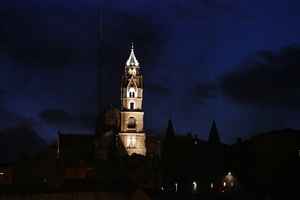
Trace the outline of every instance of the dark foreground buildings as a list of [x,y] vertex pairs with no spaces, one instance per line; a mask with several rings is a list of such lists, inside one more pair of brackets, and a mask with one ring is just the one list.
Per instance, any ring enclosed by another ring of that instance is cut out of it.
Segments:
[[297,192],[300,187],[300,130],[284,129],[260,134],[243,141],[239,139],[235,144],[229,145],[223,144],[219,136],[215,120],[213,120],[210,133],[208,133],[208,140],[202,140],[191,134],[183,135],[175,135],[171,118],[166,127],[166,131],[163,137],[150,135],[144,132],[144,125],[142,105],[143,95],[143,78],[141,74],[139,63],[135,56],[132,48],[129,58],[126,63],[121,86],[121,110],[109,106],[97,117],[95,135],[58,133],[58,143],[56,148],[49,152],[42,152],[34,157],[28,157],[24,156],[18,161],[0,166],[0,199],[127,199],[263,199],[267,198],[280,199],[290,199]]
[[188,192],[198,192],[204,194],[216,194],[253,197],[257,198],[267,194],[271,196],[288,198],[286,196],[298,195],[297,192],[300,187],[300,130],[286,129],[277,130],[257,135],[243,142],[240,138],[234,145],[226,145],[221,143],[218,134],[214,119],[208,141],[200,140],[190,135],[175,137],[170,120],[165,137],[161,143],[162,153],[161,163],[163,170],[165,188]]

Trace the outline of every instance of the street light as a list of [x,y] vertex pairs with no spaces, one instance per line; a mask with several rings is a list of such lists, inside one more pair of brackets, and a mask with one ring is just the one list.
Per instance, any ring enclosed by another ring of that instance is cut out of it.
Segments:
[[193,185],[193,192],[196,193],[197,191],[197,184],[194,180]]

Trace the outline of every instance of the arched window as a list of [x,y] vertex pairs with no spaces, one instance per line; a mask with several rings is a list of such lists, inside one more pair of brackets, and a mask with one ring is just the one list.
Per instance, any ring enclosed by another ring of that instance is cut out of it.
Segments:
[[135,91],[136,93],[135,88],[130,88],[128,92],[129,97],[135,97]]
[[131,102],[130,105],[130,109],[134,109],[134,102]]
[[136,121],[134,117],[130,117],[128,120],[128,128],[131,128],[132,129],[136,127]]

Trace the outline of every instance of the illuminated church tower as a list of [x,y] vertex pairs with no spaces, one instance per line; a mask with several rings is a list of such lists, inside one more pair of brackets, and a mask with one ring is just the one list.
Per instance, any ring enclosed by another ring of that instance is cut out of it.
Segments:
[[121,122],[119,137],[121,140],[127,153],[129,156],[135,153],[137,154],[146,155],[146,151],[145,142],[146,137],[144,131],[144,112],[142,111],[143,89],[143,79],[140,73],[140,68],[139,63],[135,56],[133,46],[132,47],[131,52],[129,58],[126,63],[125,69],[125,73],[122,77],[121,90],[121,99],[120,124]]

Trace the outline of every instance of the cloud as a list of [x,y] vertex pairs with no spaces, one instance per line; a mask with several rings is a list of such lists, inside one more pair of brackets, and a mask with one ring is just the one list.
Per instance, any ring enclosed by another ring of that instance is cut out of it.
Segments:
[[216,98],[217,94],[216,95],[217,90],[216,85],[212,82],[206,81],[204,82],[195,82],[189,86],[186,87],[185,94],[188,98],[185,100],[189,103],[187,104],[199,104],[203,103],[204,99],[208,99],[207,98],[211,99]]
[[4,95],[6,92],[3,88],[0,88],[0,95]]
[[197,10],[192,10],[191,7],[183,6],[185,5],[180,5],[177,3],[172,3],[171,5],[175,12],[177,17],[181,19],[194,20],[198,18],[200,18],[200,19],[204,17],[203,15],[204,14],[198,11],[197,13]]
[[0,163],[6,163],[18,160],[21,154],[32,156],[36,155],[41,148],[45,149],[48,146],[45,140],[38,135],[35,130],[34,130],[27,126],[17,126],[15,127],[10,127],[4,130],[0,130],[0,138],[1,136],[0,145],[1,150],[0,153]]
[[191,94],[194,98],[199,99],[199,100],[205,98],[215,98],[216,96],[215,91],[216,93],[216,87],[214,83],[207,81],[205,82],[195,82],[193,86],[193,88],[188,88],[187,90],[187,94]]
[[240,12],[238,9],[238,4],[231,2],[224,2],[212,0],[192,0],[194,1],[189,1],[188,5],[186,2],[185,2],[181,4],[177,1],[178,2],[173,2],[171,6],[175,10],[176,14],[180,19],[184,18],[190,20],[200,19],[204,19],[209,17],[212,15],[219,15],[231,18],[244,19],[249,19],[249,16],[245,14]]
[[2,105],[2,102],[4,98],[7,93],[5,89],[4,91],[4,89],[0,87],[0,109]]
[[[82,15],[80,11],[76,8],[78,2],[72,2],[73,7],[67,7],[65,4],[58,1],[44,2],[37,1],[30,3],[26,1],[18,1],[18,3],[13,3],[9,1],[4,1],[0,10],[1,45],[11,57],[15,58],[16,61],[28,64],[22,67],[37,67],[41,70],[59,67],[58,65],[62,64],[66,67],[68,63],[76,63],[81,62],[86,59],[95,60],[97,47],[91,39],[93,34],[97,36],[97,29],[92,29],[91,23],[95,21],[97,24],[96,17],[90,14]],[[88,9],[87,13],[93,13],[98,10],[93,6],[85,6],[85,9]]]
[[280,106],[300,109],[300,81],[299,77],[300,71],[300,45],[290,45],[282,48],[279,53],[264,50],[257,52],[256,56],[247,59],[242,63],[241,68],[237,70],[220,77],[219,82],[220,92],[233,101],[236,102],[248,104],[270,106]]
[[[107,27],[104,31],[104,37],[103,41],[105,46],[104,59],[108,61],[112,61],[114,65],[111,66],[119,68],[123,66],[128,58],[130,51],[131,46],[131,42],[134,42],[135,49],[135,53],[142,66],[149,65],[149,67],[144,67],[143,70],[148,71],[152,70],[157,67],[157,63],[160,59],[161,51],[165,40],[167,36],[167,33],[164,26],[160,24],[159,19],[156,19],[151,16],[152,12],[151,10],[145,10],[145,13],[136,12],[130,11],[121,11],[117,12],[112,8],[108,8],[107,12],[111,11],[107,16],[109,19],[104,26]],[[124,56],[124,52],[128,52],[129,53]],[[105,43],[109,40],[110,44]],[[118,63],[115,61],[119,61]]]
[[90,130],[94,130],[96,116],[93,114],[87,111],[81,111],[80,113],[72,114],[62,109],[57,108],[55,109],[47,109],[39,113],[39,116],[45,123],[55,125],[62,127],[68,126],[72,125],[73,128],[78,127],[85,128]]
[[61,109],[47,109],[49,110],[45,110],[39,113],[40,118],[46,122],[52,124],[67,124],[72,122],[73,121],[72,117],[73,118],[69,113]]
[[77,116],[76,118],[77,120],[82,126],[83,127],[87,129],[92,130],[94,131],[95,125],[96,115],[88,111],[81,111]]
[[[2,108],[0,108],[0,119],[3,123],[3,121],[9,119],[11,117],[11,113],[6,109]],[[1,123],[0,123],[1,125],[3,124]]]
[[153,96],[154,97],[165,98],[170,96],[172,92],[171,90],[165,87],[164,87],[161,85],[151,83],[147,83],[144,88],[147,92],[147,94],[149,94]]

